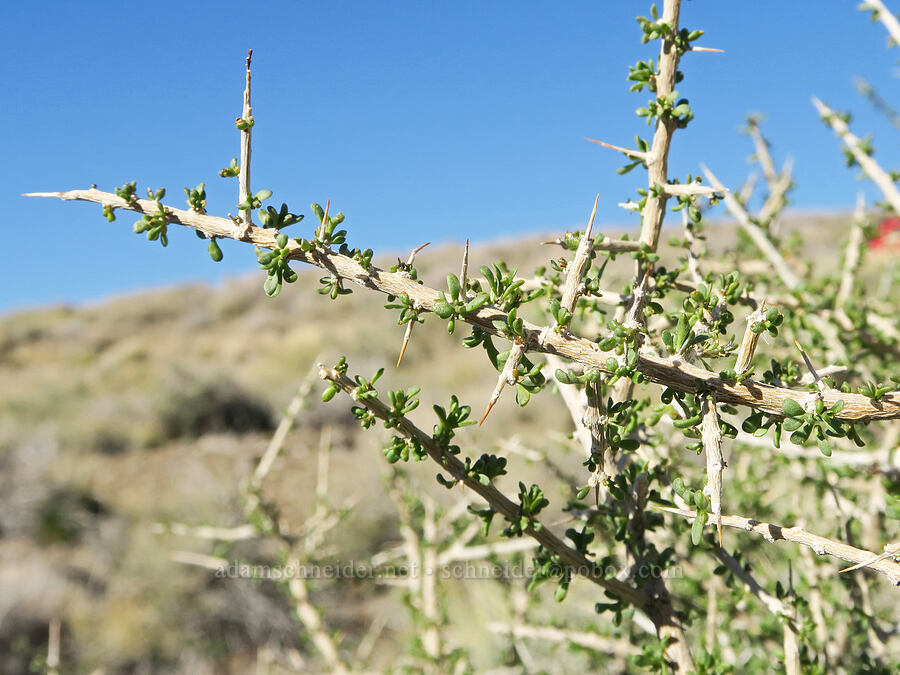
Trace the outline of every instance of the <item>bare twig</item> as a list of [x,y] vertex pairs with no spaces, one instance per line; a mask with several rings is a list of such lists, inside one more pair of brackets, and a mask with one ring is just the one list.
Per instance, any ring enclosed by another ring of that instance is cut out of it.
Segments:
[[[587,407],[586,393],[574,387],[561,385],[557,387],[575,426],[574,436],[584,450],[587,457],[591,456],[592,443],[589,430],[582,423]],[[558,369],[563,369],[567,366],[559,357],[553,354],[547,354],[547,365],[551,373]]]
[[775,220],[787,203],[786,195],[793,184],[792,172],[793,166],[793,160],[788,157],[777,179],[770,187],[770,191],[757,216],[758,221],[771,231],[775,232]]
[[191,552],[185,551],[172,551],[169,555],[169,559],[175,562],[196,566],[215,571],[220,572],[227,569],[229,564],[228,560],[224,558]]
[[887,101],[880,95],[870,83],[863,78],[859,77],[854,79],[854,83],[858,91],[862,95],[878,110],[887,117],[891,124],[896,128],[900,129],[900,113]]
[[513,342],[507,358],[491,396],[486,409],[478,425],[482,425],[496,403],[502,391],[506,385],[515,386],[516,382],[516,371],[521,360],[525,352],[525,343],[520,339],[513,340]]
[[625,641],[608,639],[593,633],[564,630],[547,626],[533,626],[525,624],[517,624],[493,622],[487,624],[487,630],[493,633],[503,634],[555,643],[570,643],[606,654],[614,654],[620,657],[624,657],[631,653],[631,646]]
[[[731,194],[725,194],[724,200],[727,208],[755,244],[769,261],[787,288],[792,291],[800,285],[800,280],[792,270],[766,234],[760,227],[753,222],[745,208],[735,200]],[[846,349],[839,340],[835,327],[818,314],[810,313],[807,318],[814,327],[821,332],[830,350],[829,355],[833,358],[848,361],[849,357]],[[700,165],[711,184],[722,186],[716,177],[707,167]]]
[[179,536],[218,541],[238,541],[256,538],[260,535],[258,531],[253,525],[246,524],[234,527],[192,526],[181,523],[175,522],[171,523],[155,523],[150,530],[155,534],[163,534],[168,533]]
[[[885,199],[897,213],[900,213],[900,192],[889,174],[871,157],[860,149],[860,139],[851,132],[846,122],[837,114],[817,98],[813,97],[812,101],[821,116],[832,128],[841,139],[853,157],[863,170],[881,191]],[[871,0],[871,2],[880,2],[880,0]],[[880,12],[881,16],[888,12]]]
[[437,660],[441,654],[441,645],[439,629],[439,618],[438,602],[436,590],[437,568],[437,537],[435,519],[435,501],[425,494],[422,498],[424,510],[422,546],[422,611],[424,619],[427,623],[422,640],[423,647],[427,655],[433,660]]
[[410,340],[412,331],[416,321],[413,319],[408,322],[406,326],[403,339],[396,366],[398,369],[401,364]]
[[47,675],[58,675],[60,663],[61,621],[59,617],[55,615],[49,623],[48,636],[48,643],[46,663],[46,671]]
[[467,287],[468,283],[469,247],[469,239],[466,239],[460,274],[460,285],[463,298],[468,298],[468,291]]
[[[673,33],[662,40],[658,63],[658,69],[655,78],[657,100],[667,98],[674,89],[679,58],[679,54],[674,38],[678,28],[680,9],[680,0],[668,0],[664,4],[661,22],[673,27]],[[650,188],[667,185],[668,181],[667,173],[669,150],[676,124],[675,119],[659,117],[656,122],[654,135],[647,161],[648,183]],[[642,211],[642,223],[640,237],[640,242],[656,250],[666,209],[667,193],[660,195],[652,191],[647,194],[646,203]]]
[[745,331],[736,356],[735,372],[739,374],[746,372],[750,369],[755,352],[760,336],[760,334],[752,330],[752,326],[758,321],[762,321],[765,316],[766,302],[764,299],[759,307],[748,315],[746,320],[747,324]]
[[585,140],[609,149],[622,153],[628,158],[637,160],[644,161],[648,158],[649,154],[645,152],[630,149],[614,145],[601,141],[586,137]]
[[768,141],[763,137],[759,127],[760,116],[754,115],[748,119],[747,131],[754,145],[755,151],[755,157],[761,168],[765,179],[769,185],[770,191],[778,178],[771,155]]
[[365,634],[358,644],[356,652],[356,659],[360,662],[367,662],[375,646],[387,623],[388,617],[388,613],[384,612],[379,612],[375,616]]
[[824,392],[827,388],[827,387],[817,372],[805,350],[804,349],[797,339],[794,339],[794,343],[796,347],[800,352],[803,360],[812,378],[813,382],[819,390],[820,392]]
[[713,549],[715,554],[730,571],[744,583],[748,590],[764,604],[769,611],[776,615],[790,617],[793,613],[788,606],[776,597],[768,593],[746,569],[730,554],[723,547]]
[[307,403],[315,380],[314,376],[310,374],[302,381],[284,413],[264,453],[256,467],[250,481],[251,487],[258,488],[269,473],[283,446],[288,434],[293,426],[297,416]]
[[691,276],[691,279],[694,284],[698,284],[703,281],[699,266],[699,259],[697,253],[694,249],[695,239],[693,228],[690,224],[687,209],[682,209],[682,229],[688,244],[687,249],[687,254],[688,270]]
[[[340,658],[336,645],[323,625],[317,609],[310,600],[306,580],[295,575],[288,581],[288,589],[294,601],[294,611],[309,633],[309,637],[329,667],[329,672],[338,673],[347,673],[348,669]],[[297,560],[291,564],[299,564]]]
[[841,573],[852,571],[871,566],[872,563],[887,559],[891,559],[900,560],[900,541],[884,545],[884,553],[875,556],[871,559],[845,568],[838,571]]
[[875,14],[875,18],[883,24],[894,44],[900,46],[900,22],[897,18],[884,4],[881,0],[865,0],[860,6],[860,10],[872,10]]
[[850,297],[853,288],[854,280],[860,265],[862,246],[864,242],[863,227],[865,219],[865,197],[861,191],[858,195],[856,209],[845,253],[844,265],[839,289],[835,298],[834,306],[836,310],[841,310],[846,302]]
[[[854,563],[867,563],[870,568],[886,575],[889,581],[896,586],[900,585],[900,564],[886,559],[876,560],[877,556],[869,551],[861,550],[847,544],[810,533],[799,527],[784,527],[740,516],[722,515],[721,522],[726,526],[759,534],[771,542],[782,540],[790,541],[807,546],[819,555],[830,555]],[[694,511],[651,504],[650,508],[692,519],[697,516]]]
[[561,307],[573,313],[585,271],[590,261],[590,254],[592,247],[591,234],[599,200],[599,194],[597,194],[588,223],[577,248],[572,262],[568,268],[566,279],[562,292]]
[[416,257],[418,253],[424,249],[425,247],[429,246],[431,242],[427,242],[412,250],[407,260],[406,265],[408,267],[412,267],[414,263]]
[[728,190],[701,185],[697,183],[679,184],[668,183],[663,186],[663,191],[669,196],[702,196],[709,197],[721,194]]
[[[243,120],[241,132],[241,155],[238,180],[239,184],[239,204],[245,203],[251,194],[250,182],[251,140],[253,121],[251,102],[251,69],[252,49],[249,49],[246,61],[246,84],[243,96],[242,116],[238,119]],[[236,234],[235,239],[245,239],[248,228],[252,225],[252,209],[242,209],[240,216],[243,226]]]
[[702,400],[701,409],[702,416],[701,429],[701,435],[706,461],[707,483],[703,490],[710,500],[711,510],[716,522],[719,546],[722,547],[722,527],[721,523],[722,501],[722,479],[725,463],[722,452],[722,437],[715,400],[707,398]]
[[256,511],[261,502],[259,492],[263,482],[268,474],[281,451],[285,441],[299,413],[307,402],[315,379],[311,372],[301,383],[294,397],[289,404],[267,447],[248,482],[246,496],[244,502],[244,512],[249,515]]
[[[396,366],[398,369],[401,364],[410,340],[412,331],[416,321],[414,318],[407,322],[403,339]],[[432,242],[427,242],[412,250],[406,264],[406,268],[411,268],[418,253]],[[468,256],[468,239],[466,245],[466,253],[463,264],[463,279],[465,278]],[[410,279],[412,278],[409,271],[405,269],[398,272]],[[461,283],[463,290],[465,287],[465,280]]]
[[[345,673],[349,670],[340,655],[335,641],[323,625],[319,610],[310,600],[307,580],[300,575],[295,575],[288,581],[288,591],[294,602],[294,609],[297,617],[306,629],[312,642],[327,664],[330,672],[337,673]],[[323,431],[320,441],[317,462],[316,504],[314,512],[306,524],[307,533],[302,542],[307,555],[318,548],[326,532],[339,522],[339,517],[329,517],[329,510],[327,506],[328,474],[331,448],[330,433]],[[290,565],[299,569],[300,560],[295,553],[296,548],[286,538],[282,537],[290,558]],[[245,511],[249,514],[248,508],[245,504]],[[290,411],[284,417],[289,417]]]
[[[605,236],[600,239],[594,239],[593,245],[593,249],[607,251],[617,253],[630,252],[640,250],[640,242],[623,239],[615,239]],[[555,245],[567,248],[565,240],[561,238],[556,239],[542,242],[541,243],[545,245]]]
[[[759,226],[755,225],[750,219],[746,211],[730,193],[724,193],[724,199],[725,205],[754,243],[763,253],[770,262],[786,286],[791,290],[799,286],[799,279],[789,267],[784,259]],[[715,175],[706,167],[701,165],[702,170],[712,186],[722,189],[724,187]]]
[[747,204],[752,197],[755,189],[758,176],[754,171],[754,173],[750,173],[736,195],[740,204]]
[[800,653],[797,629],[792,621],[785,621],[783,627],[783,645],[785,668],[785,675],[801,675]]
[[[443,567],[453,562],[481,560],[485,558],[523,552],[532,550],[538,546],[540,542],[530,539],[514,539],[512,540],[474,546],[452,546],[437,557],[437,565]],[[476,520],[475,525],[480,529],[481,524]]]

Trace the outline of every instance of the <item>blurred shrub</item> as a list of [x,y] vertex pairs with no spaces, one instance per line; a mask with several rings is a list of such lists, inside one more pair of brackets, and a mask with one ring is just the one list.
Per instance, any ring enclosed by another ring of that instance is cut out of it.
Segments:
[[183,439],[194,439],[209,433],[228,433],[267,432],[274,430],[275,423],[272,412],[268,405],[232,381],[220,378],[207,381],[181,381],[177,386],[172,387],[159,406],[159,420],[164,440]]
[[82,533],[95,518],[108,514],[108,509],[90,493],[65,486],[54,489],[42,502],[37,510],[36,537],[41,543],[48,544],[56,543],[73,544],[79,541]]

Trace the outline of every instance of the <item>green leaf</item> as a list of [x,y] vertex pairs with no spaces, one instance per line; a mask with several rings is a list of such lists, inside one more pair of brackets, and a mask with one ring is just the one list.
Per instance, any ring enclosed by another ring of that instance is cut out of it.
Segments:
[[554,600],[557,602],[562,602],[566,598],[568,590],[568,583],[561,582],[557,587],[554,593]]
[[803,420],[799,418],[792,418],[786,418],[783,424],[783,428],[787,431],[791,432],[795,431],[800,428],[803,424]]
[[460,299],[461,289],[460,282],[458,278],[455,274],[451,273],[447,275],[447,280],[448,288],[450,292],[450,296],[452,300],[456,301]]
[[279,294],[282,286],[281,280],[274,274],[268,275],[264,284],[264,292],[269,297],[274,297]]
[[555,370],[555,376],[557,380],[561,383],[566,384],[574,384],[578,381],[566,371],[560,369]]
[[699,545],[702,539],[703,531],[708,516],[706,512],[699,511],[692,525],[691,534],[691,539],[694,546]]
[[618,343],[617,338],[613,337],[609,337],[600,341],[599,344],[600,349],[604,351],[609,351],[616,347]]
[[678,419],[673,422],[673,426],[680,429],[687,428],[693,426],[697,424],[701,421],[701,415],[696,415],[686,419]]
[[209,240],[208,251],[210,256],[212,260],[216,262],[220,262],[223,258],[223,254],[214,237]]
[[530,394],[526,388],[520,384],[516,384],[516,403],[521,407],[525,407],[530,400]]
[[803,415],[805,411],[801,405],[792,399],[788,398],[783,401],[782,406],[782,411],[789,417],[795,417]]
[[454,312],[452,307],[446,300],[440,299],[435,302],[433,310],[436,315],[443,319],[448,319],[452,316]]
[[808,440],[810,431],[808,427],[800,430],[793,432],[790,437],[791,442],[797,445],[802,445]]
[[467,313],[475,311],[486,305],[489,301],[489,297],[485,292],[480,292],[465,305],[465,309]]
[[746,432],[751,434],[755,432],[759,427],[759,420],[755,415],[751,415],[743,421],[742,426],[742,430]]

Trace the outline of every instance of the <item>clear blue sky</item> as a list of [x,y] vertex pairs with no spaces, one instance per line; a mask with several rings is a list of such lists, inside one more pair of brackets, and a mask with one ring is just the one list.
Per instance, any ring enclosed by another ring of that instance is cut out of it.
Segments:
[[[650,3],[615,0],[588,2],[459,2],[154,2],[23,2],[6,4],[2,72],[5,128],[0,178],[9,210],[2,226],[0,312],[40,304],[89,301],[134,289],[193,280],[213,281],[257,268],[251,247],[224,244],[225,262],[210,262],[203,243],[189,233],[173,233],[167,250],[132,233],[127,213],[107,225],[97,205],[21,198],[19,193],[97,186],[108,190],[136,178],[139,188],[166,186],[173,204],[183,205],[182,187],[207,182],[211,214],[234,212],[236,184],[215,175],[239,150],[233,119],[239,115],[246,49],[254,48],[254,189],[270,188],[275,206],[284,201],[311,219],[308,203],[328,199],[346,214],[351,245],[401,251],[428,240],[484,240],[527,232],[572,229],[585,221],[595,194],[600,193],[599,228],[633,225],[636,221],[615,206],[647,182],[641,170],[617,177],[620,156],[583,141],[584,135],[623,145],[649,129],[632,113],[649,95],[626,93],[627,66],[655,54],[656,45],[641,45],[635,15],[648,13]],[[837,140],[818,120],[809,101],[811,94],[855,113],[854,129],[861,135],[874,131],[879,158],[888,166],[898,166],[898,134],[854,92],[853,76],[864,75],[897,105],[897,48],[888,50],[883,29],[856,10],[857,1],[684,0],[681,25],[707,30],[700,44],[725,49],[725,54],[688,54],[682,62],[681,94],[690,99],[697,119],[675,138],[670,172],[681,177],[706,162],[727,185],[737,185],[747,173],[751,145],[737,133],[747,112],[763,111],[778,163],[790,154],[796,158],[795,208],[849,209],[860,187],[875,198],[874,189],[844,168]]]

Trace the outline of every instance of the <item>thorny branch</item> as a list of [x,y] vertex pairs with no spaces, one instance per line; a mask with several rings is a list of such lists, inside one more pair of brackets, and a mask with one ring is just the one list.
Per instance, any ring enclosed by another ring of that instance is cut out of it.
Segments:
[[861,140],[851,132],[846,122],[830,108],[817,98],[813,97],[812,101],[820,115],[831,127],[840,138],[861,168],[881,191],[885,199],[896,213],[900,213],[900,192],[889,174],[883,170],[875,160],[860,149]]
[[[888,580],[895,586],[900,585],[900,564],[889,557],[882,557],[869,551],[862,550],[841,542],[810,533],[800,527],[785,527],[740,516],[722,515],[721,520],[722,525],[759,534],[771,542],[782,540],[790,541],[809,547],[819,555],[830,555],[854,563],[860,563],[887,576]],[[697,516],[694,511],[657,505],[650,505],[654,509],[692,519]]]
[[[774,415],[782,415],[782,402],[788,399],[803,400],[809,393],[774,386],[753,380],[734,382],[724,380],[717,374],[675,358],[663,358],[645,347],[638,355],[636,367],[648,380],[685,392],[709,391],[720,402],[746,406]],[[424,310],[431,311],[439,297],[437,290],[411,280],[398,273],[391,273],[373,266],[366,269],[354,260],[328,249],[315,249],[305,254],[295,242],[290,241],[291,259],[319,267],[371,290],[398,296],[406,294]],[[525,322],[525,343],[528,351],[556,354],[607,373],[606,359],[615,353],[601,350],[595,342],[570,333],[562,334]],[[864,395],[827,390],[822,397],[827,407],[842,399],[845,405],[836,418],[846,422],[900,418],[900,394],[891,391],[875,403]],[[31,193],[27,196],[87,201],[139,212],[157,213],[156,202],[141,199],[127,202],[113,194],[93,188],[63,192]],[[230,220],[165,206],[168,222],[183,225],[212,236],[234,239],[234,225]],[[492,319],[505,318],[506,313],[489,306],[460,318],[465,322],[479,327],[489,334],[503,336],[502,330],[495,326]],[[247,241],[263,248],[273,249],[277,246],[274,231],[251,226],[247,234]]]
[[[478,494],[493,507],[495,511],[511,521],[519,518],[519,506],[510,500],[492,484],[486,485],[467,475],[464,464],[455,456],[444,452],[431,436],[420,429],[405,417],[401,417],[396,428],[408,438],[414,438],[422,444],[430,458],[451,474],[453,478]],[[592,561],[565,543],[545,527],[530,526],[526,530],[527,534],[558,555],[570,566],[581,575],[600,586],[622,600],[639,608],[644,605],[644,599],[640,592],[625,584],[614,579],[606,579]],[[335,384],[352,397],[358,384],[338,371],[320,364],[319,369],[320,377]],[[358,401],[383,421],[391,419],[389,407],[377,398],[368,398]]]

